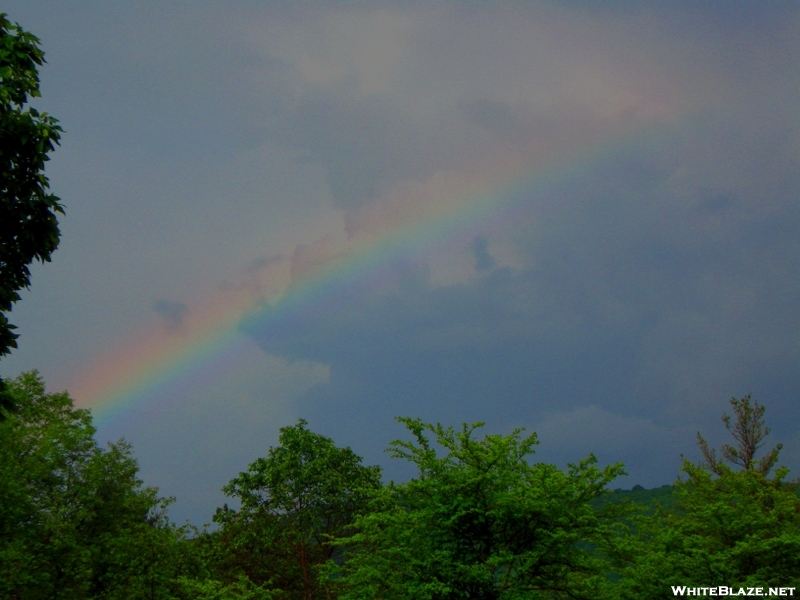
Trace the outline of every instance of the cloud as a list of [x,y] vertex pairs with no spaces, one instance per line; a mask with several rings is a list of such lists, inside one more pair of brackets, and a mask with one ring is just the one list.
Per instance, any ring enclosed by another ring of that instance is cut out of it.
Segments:
[[496,265],[496,261],[488,251],[488,242],[487,238],[482,236],[474,238],[471,244],[471,248],[474,257],[475,263],[474,267],[476,271],[487,271],[492,269]]
[[[141,427],[138,448],[161,448],[187,477],[181,484],[194,495],[211,453],[194,458],[218,422],[227,423],[214,452],[256,456],[258,444],[298,416],[307,416],[314,428],[378,461],[387,441],[402,433],[391,418],[403,413],[448,423],[486,419],[495,432],[523,424],[546,433],[539,456],[562,462],[592,452],[633,465],[631,483],[667,483],[675,477],[675,454],[687,430],[716,431],[727,397],[752,392],[769,407],[776,439],[787,438],[798,419],[800,300],[799,137],[800,71],[795,48],[800,26],[796,3],[590,3],[574,0],[521,3],[269,3],[216,6],[84,4],[76,8],[29,1],[15,4],[14,17],[44,40],[49,65],[43,71],[43,107],[61,119],[68,134],[48,169],[54,189],[69,207],[61,247],[52,265],[35,265],[34,287],[18,310],[25,346],[2,365],[72,373],[152,320],[151,298],[187,298],[192,312],[169,300],[152,306],[167,327],[187,329],[259,304],[276,309],[288,287],[324,274],[329,284],[306,311],[285,310],[278,323],[255,317],[242,327],[261,347],[261,360],[243,360],[223,385],[158,396],[170,418]],[[264,382],[289,380],[318,382],[283,394]],[[337,279],[335,266],[357,258],[350,279]],[[447,215],[457,224],[414,237]],[[285,412],[262,409],[259,398],[275,398]],[[796,442],[784,454],[799,464]]]
[[248,274],[257,273],[280,262],[285,258],[281,255],[272,255],[274,256],[263,257],[259,257],[251,261],[247,268]]
[[324,91],[311,91],[299,98],[285,122],[275,135],[277,140],[292,147],[298,154],[301,161],[325,167],[334,206],[347,210],[357,208],[373,200],[385,189],[406,179],[430,173],[431,166],[428,162],[417,138],[416,124],[408,120],[403,111],[393,103],[380,97],[361,97],[334,89]]
[[[761,398],[770,398],[779,424],[796,416],[791,389],[799,383],[800,350],[795,336],[800,326],[800,290],[792,273],[800,255],[800,213],[792,202],[800,187],[791,164],[764,160],[776,150],[770,136],[756,131],[735,146],[749,148],[745,158],[729,145],[707,143],[731,134],[738,120],[732,116],[702,124],[692,121],[676,125],[672,134],[643,136],[615,151],[614,161],[603,161],[540,196],[534,186],[513,219],[496,218],[491,237],[514,245],[521,264],[484,270],[480,277],[443,285],[431,280],[428,256],[409,263],[382,266],[381,286],[343,289],[328,296],[320,310],[297,314],[279,330],[248,330],[266,352],[294,360],[311,360],[331,365],[330,383],[309,392],[299,406],[349,442],[362,438],[365,422],[384,422],[367,433],[375,453],[392,435],[392,415],[408,414],[445,422],[485,420],[495,427],[543,423],[552,447],[541,454],[557,461],[577,460],[576,448],[628,463],[636,484],[655,485],[673,480],[680,452],[692,453],[694,431],[713,429],[729,397],[753,391]],[[477,266],[491,266],[487,237],[467,239]],[[585,429],[594,421],[598,427],[592,436]]]
[[[579,5],[540,2],[527,8],[509,5],[461,10],[386,3],[368,10],[338,9],[329,4],[314,11],[281,10],[271,15],[272,22],[256,36],[257,20],[248,25],[246,40],[261,50],[265,65],[281,65],[283,76],[270,80],[269,96],[282,98],[270,104],[264,139],[292,153],[299,162],[322,169],[335,207],[342,211],[348,235],[356,235],[375,214],[394,213],[409,187],[426,185],[446,173],[462,178],[481,165],[515,162],[535,168],[624,133],[627,128],[656,124],[664,126],[688,113],[705,111],[760,95],[742,77],[742,72],[763,73],[763,56],[785,56],[780,50],[785,41],[758,38],[742,43],[747,28],[731,31],[729,22],[702,11],[703,22],[680,32],[663,24],[690,19],[698,11],[686,9],[587,10]],[[741,50],[755,44],[760,50],[755,56]],[[726,57],[733,53],[740,58],[734,66]],[[774,71],[785,72],[785,59]],[[721,34],[708,37],[708,29]]]
[[650,419],[620,415],[591,404],[566,411],[548,413],[532,424],[531,428],[537,432],[540,443],[537,459],[576,462],[593,453],[602,465],[619,461],[624,456],[627,470],[633,477],[620,480],[611,486],[629,488],[636,484],[651,487],[671,483],[667,474],[671,472],[677,475],[683,453],[694,458],[696,425],[686,424],[677,427],[660,425]]
[[291,279],[295,281],[312,276],[323,269],[338,258],[345,251],[340,242],[328,235],[316,241],[308,244],[298,244],[291,256],[290,269]]
[[270,445],[277,444],[278,429],[297,421],[293,405],[298,397],[317,386],[324,386],[331,374],[326,365],[304,361],[290,362],[275,356],[266,356],[249,341],[238,344],[236,352],[193,374],[190,382],[175,382],[156,391],[145,405],[135,407],[127,412],[125,424],[100,422],[98,439],[116,439],[122,435],[134,445],[142,476],[149,484],[157,486],[163,496],[176,496],[177,502],[172,513],[197,525],[210,522],[214,509],[227,501],[220,490],[232,478],[256,458],[265,456]]
[[154,302],[152,306],[153,310],[160,316],[168,329],[174,331],[180,330],[183,325],[185,319],[189,312],[189,308],[187,304],[179,302],[175,302],[161,299]]

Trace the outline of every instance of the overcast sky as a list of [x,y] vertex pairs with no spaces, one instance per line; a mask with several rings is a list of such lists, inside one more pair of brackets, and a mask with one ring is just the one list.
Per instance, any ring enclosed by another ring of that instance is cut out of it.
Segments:
[[388,459],[382,449],[404,431],[392,418],[404,414],[447,424],[485,420],[488,432],[507,433],[520,426],[540,433],[539,459],[563,465],[594,452],[602,463],[624,461],[630,474],[618,486],[671,484],[678,474],[681,452],[695,460],[698,429],[716,444],[726,441],[720,417],[730,397],[751,393],[766,406],[773,442],[784,441],[783,462],[800,475],[800,112],[800,6],[795,2],[694,1],[390,2],[10,2],[3,10],[42,40],[46,56],[39,107],[59,118],[66,133],[46,172],[65,206],[61,244],[50,264],[33,268],[32,286],[10,315],[21,335],[19,349],[0,363],[3,377],[38,367],[52,390],[68,389],[97,415],[99,441],[124,437],[133,444],[145,482],[179,498],[171,516],[202,525],[225,500],[218,489],[276,442],[279,428],[306,417],[311,427],[386,468],[387,477],[406,478],[412,472]]

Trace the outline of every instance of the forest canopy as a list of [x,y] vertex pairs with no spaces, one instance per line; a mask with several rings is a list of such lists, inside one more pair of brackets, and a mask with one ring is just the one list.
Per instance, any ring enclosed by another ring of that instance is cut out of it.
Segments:
[[611,485],[625,471],[621,464],[599,467],[593,455],[565,470],[535,460],[536,436],[518,429],[508,435],[484,434],[480,423],[454,428],[401,417],[408,436],[388,444],[392,457],[413,463],[418,474],[407,482],[382,482],[380,468],[366,465],[350,449],[309,430],[305,421],[280,429],[279,443],[230,480],[223,491],[237,502],[217,509],[212,530],[177,526],[168,519],[169,500],[141,481],[131,446],[122,440],[102,448],[96,443],[90,411],[75,408],[67,392],[48,393],[39,374],[33,371],[8,382],[17,408],[0,426],[0,597],[20,599],[59,598],[92,599],[386,599],[674,598],[672,586],[791,587],[800,583],[800,507],[796,484],[777,463],[780,446],[758,455],[767,435],[764,407],[749,396],[731,400],[733,414],[722,417],[735,442],[722,447],[721,458],[698,436],[705,461],[697,465],[684,459],[681,476],[671,488],[610,492]]

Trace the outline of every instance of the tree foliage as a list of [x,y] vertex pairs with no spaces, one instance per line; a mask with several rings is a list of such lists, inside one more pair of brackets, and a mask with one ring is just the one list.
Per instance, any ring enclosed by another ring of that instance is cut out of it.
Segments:
[[[30,284],[30,264],[35,260],[47,262],[59,243],[58,213],[64,213],[58,197],[48,192],[49,184],[43,170],[49,154],[59,142],[62,130],[56,119],[27,105],[30,99],[40,96],[38,68],[44,64],[44,54],[36,37],[16,24],[11,24],[4,13],[0,13],[0,357],[17,347],[15,328],[5,315],[20,298],[19,291]],[[10,395],[2,393],[3,384],[0,379],[0,408],[11,409]]]
[[778,444],[769,452],[758,460],[754,456],[763,447],[765,438],[771,432],[764,422],[765,407],[756,401],[751,404],[751,395],[749,394],[739,399],[731,398],[730,402],[736,419],[731,425],[731,416],[724,412],[722,419],[725,426],[735,440],[736,445],[723,444],[721,449],[722,459],[717,458],[716,452],[698,432],[698,443],[705,461],[704,466],[713,473],[719,476],[726,474],[729,469],[723,461],[747,470],[754,470],[766,476],[777,463],[782,444]]
[[[599,469],[593,455],[564,472],[553,465],[543,463],[529,464],[527,460],[537,442],[535,434],[523,437],[520,429],[507,436],[489,435],[477,440],[474,431],[483,424],[464,425],[460,431],[408,418],[401,419],[415,440],[392,442],[392,455],[415,463],[420,475],[406,484],[390,486],[374,500],[370,511],[358,519],[358,534],[339,541],[351,549],[342,568],[331,567],[331,580],[336,582],[344,599],[386,598],[416,600],[551,598],[601,598],[606,592],[605,568],[599,558],[588,550],[586,542],[598,542],[611,534],[611,528],[589,503],[605,492],[608,483],[624,472],[621,464]],[[443,457],[436,452],[437,445],[445,451]]]
[[67,393],[46,393],[43,380],[34,372],[25,374],[9,382],[8,388],[19,408],[0,424],[0,597],[36,600],[47,598],[164,598],[170,582],[176,575],[177,545],[180,535],[167,521],[165,512],[168,501],[159,498],[155,489],[144,487],[137,476],[138,468],[129,445],[123,441],[100,449],[93,438],[94,431],[88,411],[75,409]]
[[[456,429],[402,417],[411,438],[390,443],[391,456],[411,462],[419,472],[410,482],[382,484],[378,467],[367,467],[350,449],[337,447],[331,439],[309,431],[305,420],[280,430],[279,443],[223,488],[240,507],[217,509],[214,532],[174,527],[166,517],[168,501],[141,483],[131,447],[123,441],[98,448],[89,411],[75,409],[67,393],[49,394],[36,372],[22,375],[8,385],[19,408],[0,424],[0,598],[94,600],[420,600],[653,599],[673,597],[672,586],[800,587],[800,500],[785,468],[774,468],[781,447],[759,454],[767,434],[763,407],[748,396],[731,400],[733,414],[722,419],[735,440],[717,453],[698,435],[703,462],[684,461],[673,504],[668,489],[606,493],[609,483],[624,472],[621,464],[599,468],[593,456],[562,470],[551,464],[529,461],[537,442],[536,434],[478,435],[479,423]],[[633,518],[627,497],[664,498],[671,502],[646,506]]]
[[684,459],[682,470],[684,477],[676,482],[677,509],[670,510],[663,508],[654,514],[636,519],[634,533],[618,542],[616,563],[620,573],[623,596],[629,598],[670,598],[672,585],[693,586],[725,585],[736,587],[762,587],[800,585],[800,503],[795,492],[797,486],[787,480],[788,469],[778,468],[771,478],[768,474],[777,461],[780,445],[760,458],[755,457],[769,431],[764,422],[764,408],[747,396],[731,400],[733,419],[725,413],[723,421],[735,440],[735,445],[723,445],[720,459],[699,433],[698,438],[704,461],[696,465]]
[[363,466],[360,458],[349,449],[337,447],[331,439],[309,431],[303,419],[297,425],[280,429],[279,446],[269,449],[267,457],[258,459],[223,489],[226,494],[239,500],[241,507],[238,511],[225,507],[217,512],[215,519],[221,526],[218,534],[220,565],[227,579],[244,577],[266,590],[272,590],[283,598],[311,599],[325,596],[319,578],[319,568],[333,558],[338,548],[331,543],[333,539],[349,534],[354,515],[363,510],[372,492],[380,487],[380,468]]

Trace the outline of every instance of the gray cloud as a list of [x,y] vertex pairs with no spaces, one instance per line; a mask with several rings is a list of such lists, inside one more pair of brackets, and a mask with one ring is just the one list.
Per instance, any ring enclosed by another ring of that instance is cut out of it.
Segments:
[[488,252],[488,241],[486,237],[481,236],[474,238],[470,246],[474,257],[474,267],[476,271],[487,271],[492,269],[496,265],[496,261],[492,255]]
[[179,302],[175,302],[161,299],[154,302],[152,308],[161,318],[169,330],[179,330],[183,324],[185,318],[189,312],[189,308],[187,304]]
[[421,177],[430,173],[433,166],[426,161],[415,131],[415,124],[409,121],[399,108],[380,98],[360,98],[352,94],[335,92],[310,93],[300,98],[277,135],[279,140],[295,148],[301,160],[326,167],[331,192],[335,206],[346,209],[354,209],[376,199],[379,192],[410,177]]
[[[67,133],[47,172],[67,207],[62,244],[51,265],[34,265],[33,288],[14,311],[24,335],[22,348],[3,363],[4,375],[36,366],[58,390],[99,351],[135,335],[155,312],[175,328],[187,314],[180,303],[151,304],[152,298],[197,298],[200,303],[225,280],[265,296],[344,253],[335,243],[376,214],[390,223],[407,189],[422,190],[439,175],[446,203],[451,183],[490,165],[550,175],[577,161],[547,193],[521,188],[516,212],[491,214],[435,256],[415,255],[377,266],[371,275],[335,289],[307,308],[274,306],[275,316],[256,315],[242,327],[266,351],[292,365],[314,360],[315,386],[292,388],[277,411],[260,411],[277,392],[266,384],[259,360],[246,361],[217,389],[160,390],[164,420],[123,421],[116,433],[134,440],[143,465],[155,465],[180,445],[179,471],[222,484],[259,452],[261,442],[298,416],[308,416],[315,428],[379,461],[387,441],[401,434],[391,417],[403,413],[448,423],[486,419],[493,430],[542,429],[542,459],[575,460],[589,451],[632,465],[632,483],[661,484],[674,478],[676,456],[696,428],[714,438],[727,397],[751,392],[768,406],[775,438],[790,439],[786,462],[798,466],[796,435],[800,316],[800,221],[798,168],[800,85],[797,2],[501,2],[465,5],[400,2],[376,3],[58,4],[27,0],[7,3],[10,16],[42,38],[47,54],[40,107],[61,119]],[[197,431],[215,430],[222,410],[229,419],[224,436],[201,436],[210,456],[218,449],[236,456],[209,469],[193,448]],[[168,490],[190,505],[199,492],[186,481]],[[436,269],[453,274],[443,286]]]
[[[392,434],[391,416],[406,413],[444,422],[486,420],[496,427],[543,423],[549,438],[573,439],[596,410],[597,433],[578,444],[541,445],[540,455],[556,461],[576,460],[588,450],[629,464],[635,482],[651,485],[669,482],[676,473],[680,451],[692,457],[694,432],[701,429],[720,440],[718,421],[729,397],[752,392],[769,406],[776,436],[789,436],[798,414],[793,391],[799,384],[800,285],[792,274],[800,259],[800,213],[793,200],[800,192],[794,170],[763,160],[775,147],[750,139],[746,173],[727,170],[738,162],[738,151],[722,144],[702,156],[703,169],[694,162],[709,138],[720,137],[733,120],[685,130],[680,136],[642,139],[618,156],[539,198],[532,190],[528,209],[507,226],[503,235],[514,241],[524,265],[516,268],[496,267],[472,282],[443,286],[431,284],[424,263],[400,267],[392,290],[339,289],[316,311],[261,316],[248,331],[267,353],[331,365],[330,384],[310,392],[300,409],[349,440],[361,439],[366,420],[370,420],[376,447]],[[471,241],[476,266],[490,266],[486,237]],[[798,468],[800,456],[786,454],[787,463]]]

